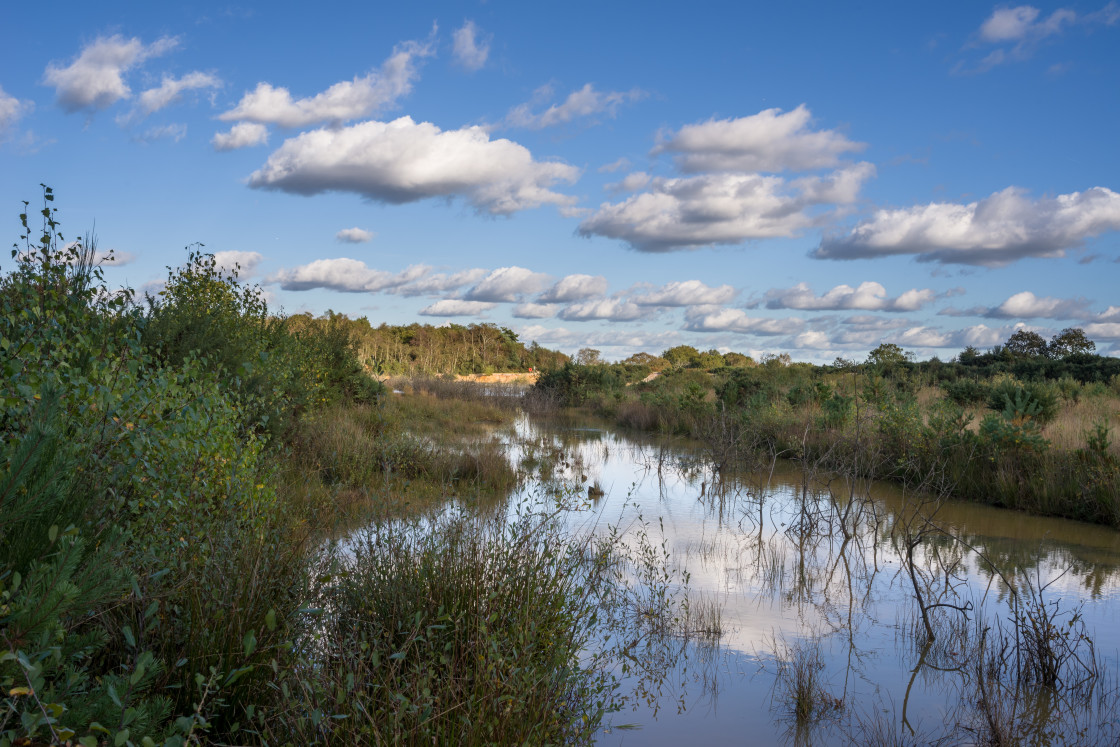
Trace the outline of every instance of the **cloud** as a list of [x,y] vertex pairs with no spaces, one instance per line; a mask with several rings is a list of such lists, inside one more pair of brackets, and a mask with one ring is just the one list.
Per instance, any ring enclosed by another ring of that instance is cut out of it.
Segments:
[[365,243],[371,241],[375,235],[373,232],[357,227],[353,227],[341,230],[335,236],[336,240],[343,243]]
[[467,20],[464,25],[453,33],[453,54],[457,63],[468,70],[477,71],[485,65],[489,54],[492,36],[480,38],[478,29],[474,22]]
[[177,143],[187,136],[187,125],[180,123],[169,124],[151,127],[147,129],[139,135],[133,136],[133,140],[140,143],[150,143],[160,139],[168,138]]
[[1027,5],[997,8],[980,27],[980,36],[984,41],[995,43],[1024,40],[1030,37],[1039,38],[1058,33],[1064,24],[1073,22],[1077,16],[1074,12],[1066,9],[1058,9],[1043,21],[1038,21],[1040,9]]
[[1024,291],[1013,295],[997,306],[986,311],[986,316],[994,318],[1019,319],[1041,318],[1060,319],[1079,318],[1085,316],[1089,302],[1085,298],[1071,299],[1063,299],[1052,297],[1039,298],[1029,291]]
[[813,254],[816,258],[849,259],[914,254],[919,261],[979,265],[997,267],[1028,257],[1061,257],[1067,249],[1081,245],[1084,240],[1106,232],[1120,230],[1120,194],[1102,187],[1031,201],[1021,189],[1010,187],[982,200],[968,204],[936,203],[895,210],[881,209],[870,219],[861,222],[845,237],[824,239]]
[[720,309],[708,307],[692,307],[685,312],[685,329],[692,331],[705,332],[729,331],[738,333],[769,336],[795,334],[801,331],[806,324],[803,320],[796,318],[772,318],[750,317],[740,309]]
[[228,250],[214,253],[215,261],[218,267],[228,271],[238,268],[239,277],[247,277],[253,275],[260,263],[265,258],[258,252],[250,251]]
[[1085,326],[1083,330],[1088,337],[1094,340],[1100,339],[1109,340],[1120,340],[1120,323],[1092,323]]
[[22,101],[14,97],[9,95],[0,86],[0,133],[12,126],[21,118],[34,109],[33,102],[27,101]]
[[161,86],[143,91],[138,98],[137,102],[130,112],[117,118],[118,124],[126,124],[140,119],[164,108],[180,99],[184,91],[221,87],[222,83],[215,75],[195,71],[178,78],[164,74]]
[[1096,322],[1120,322],[1120,306],[1109,306],[1105,311],[1096,316]]
[[825,332],[818,330],[808,330],[796,336],[793,341],[795,347],[799,349],[832,349],[839,347],[829,337]]
[[628,158],[622,157],[615,161],[604,165],[598,168],[598,173],[611,173],[628,168],[630,167],[631,163]]
[[651,176],[645,172],[632,172],[618,182],[610,183],[603,186],[605,190],[611,192],[633,192],[643,188],[650,182]]
[[100,250],[96,250],[93,259],[94,263],[105,266],[120,267],[131,263],[136,259],[136,255],[129,252],[117,250],[110,250],[104,251]]
[[83,48],[79,55],[70,65],[62,67],[53,62],[45,69],[44,82],[56,88],[56,101],[66,111],[71,113],[83,110],[95,111],[103,109],[122,99],[128,98],[132,93],[122,78],[124,73],[147,59],[164,54],[177,46],[177,39],[164,37],[149,45],[145,45],[137,38],[126,39],[117,34],[108,38],[100,37]]
[[[1069,8],[1059,8],[1044,17],[1038,8],[1028,5],[998,7],[980,26],[974,46],[985,44],[999,45],[979,61],[974,68],[968,69],[965,62],[958,63],[954,72],[985,72],[1001,64],[1029,59],[1044,40],[1057,35],[1076,24],[1086,27],[1101,25],[1115,25],[1120,19],[1120,7],[1114,1],[1097,11],[1081,15]],[[1064,72],[1067,66],[1061,64],[1050,67],[1051,74]]]
[[[506,117],[505,122],[508,126],[532,129],[540,129],[565,124],[577,118],[592,116],[598,114],[604,114],[612,118],[616,116],[618,108],[623,104],[639,100],[645,97],[646,93],[636,88],[626,92],[613,91],[607,92],[596,91],[592,83],[587,83],[580,89],[569,94],[561,104],[554,104],[544,111],[536,114],[532,113],[532,103],[525,103],[513,108]],[[547,87],[539,90],[538,94],[551,91]]]
[[317,259],[309,264],[290,269],[283,269],[267,278],[267,282],[279,284],[282,289],[292,291],[303,291],[321,288],[345,292],[377,292],[389,290],[417,280],[427,274],[429,269],[422,265],[410,266],[400,273],[392,273],[367,267],[362,261],[348,258]]
[[631,302],[641,306],[653,306],[680,307],[702,305],[716,305],[730,302],[739,292],[730,285],[711,287],[697,280],[672,282],[652,292],[631,297]]
[[867,144],[854,142],[833,130],[809,130],[811,113],[803,103],[792,111],[783,114],[779,108],[768,109],[753,115],[734,119],[714,120],[685,126],[665,139],[652,150],[651,154],[672,153],[679,169],[686,173],[740,171],[778,172],[787,170],[800,171],[835,167],[843,154],[862,151]]
[[494,308],[495,304],[486,302],[446,299],[437,302],[420,310],[419,314],[427,316],[442,316],[446,317],[457,316],[477,316]]
[[608,283],[605,277],[580,274],[573,274],[564,277],[540,296],[537,300],[542,303],[568,303],[606,295]]
[[484,269],[469,269],[450,274],[443,273],[429,274],[389,290],[388,292],[404,296],[418,296],[422,295],[435,296],[444,295],[465,286],[476,284],[490,273]]
[[274,124],[287,128],[296,128],[325,123],[335,126],[394,106],[400,98],[408,94],[418,74],[417,61],[434,53],[433,44],[411,41],[396,45],[391,56],[381,65],[380,69],[349,81],[343,81],[312,97],[294,100],[288,89],[262,82],[251,92],[245,94],[236,107],[219,115],[218,119],[225,121],[244,121],[262,124]]
[[817,297],[807,283],[801,282],[789,289],[771,289],[765,293],[766,307],[772,309],[828,310],[869,310],[899,312],[917,311],[936,299],[936,293],[930,289],[910,289],[894,299],[888,297],[886,289],[879,282],[867,281],[854,288],[845,284],[839,285]]
[[[790,237],[813,225],[816,219],[807,212],[812,207],[834,200],[854,201],[860,184],[875,173],[872,164],[860,163],[842,169],[824,180],[788,183],[780,177],[755,174],[716,174],[679,178],[655,178],[647,190],[618,203],[603,203],[598,210],[579,225],[579,233],[585,236],[600,235],[625,241],[638,251],[659,252],[717,244],[737,244],[749,239]],[[825,181],[834,186],[825,188]]]
[[522,303],[514,307],[512,314],[515,318],[534,319],[550,318],[556,315],[558,307],[556,304]]
[[216,151],[225,151],[266,144],[268,139],[268,131],[266,126],[262,124],[243,122],[233,126],[229,132],[215,134],[211,142]]
[[617,299],[602,299],[570,305],[559,312],[559,318],[570,321],[586,321],[597,320],[620,321],[632,321],[649,316],[649,310],[641,308],[635,304]]
[[576,332],[563,327],[550,328],[534,323],[516,330],[521,339],[537,341],[547,345],[567,348],[573,351],[580,347],[592,346],[598,348],[622,348],[627,351],[621,357],[638,350],[662,350],[680,343],[680,333],[673,331],[652,333],[642,330],[634,331],[613,329]]
[[443,132],[432,123],[416,123],[408,116],[389,122],[370,121],[339,129],[316,129],[285,141],[249,179],[249,186],[306,195],[332,191],[354,192],[376,201],[399,204],[435,197],[464,197],[478,210],[503,215],[544,204],[571,205],[575,199],[549,190],[558,181],[575,182],[580,170],[563,163],[534,161],[528,149],[507,139],[491,140],[485,130],[477,126]]
[[548,276],[541,273],[536,273],[524,268],[513,266],[495,269],[484,279],[466,293],[464,297],[469,300],[491,302],[512,302],[520,300],[522,296],[538,292],[547,281]]

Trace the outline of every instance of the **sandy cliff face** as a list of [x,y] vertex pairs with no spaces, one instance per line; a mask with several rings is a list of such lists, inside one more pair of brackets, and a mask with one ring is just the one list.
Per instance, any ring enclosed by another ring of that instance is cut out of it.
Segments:
[[505,373],[483,374],[459,375],[455,376],[457,381],[469,381],[481,383],[523,383],[529,385],[535,384],[539,375],[538,371],[529,373]]

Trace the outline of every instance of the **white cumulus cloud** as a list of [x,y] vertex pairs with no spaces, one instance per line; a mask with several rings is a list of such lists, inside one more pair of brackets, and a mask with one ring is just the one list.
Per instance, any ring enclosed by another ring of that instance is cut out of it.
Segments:
[[484,269],[475,268],[452,273],[429,273],[407,283],[391,289],[388,292],[404,296],[438,296],[445,295],[462,287],[476,284],[490,273]]
[[784,114],[777,108],[765,110],[754,115],[734,119],[714,120],[685,126],[667,137],[653,149],[652,154],[671,153],[679,169],[687,173],[722,171],[764,172],[797,171],[836,167],[843,154],[862,151],[867,144],[854,142],[834,130],[814,130],[810,128],[811,113],[804,104]]
[[337,241],[345,243],[363,243],[371,241],[375,235],[373,232],[357,227],[344,229],[339,231],[335,237]]
[[[596,90],[590,82],[569,94],[562,103],[551,105],[542,112],[534,113],[532,103],[525,103],[513,108],[506,117],[506,122],[509,126],[533,129],[541,129],[568,123],[575,119],[601,114],[612,118],[617,115],[617,111],[623,104],[643,99],[646,94],[637,88],[626,92],[614,91],[604,92]],[[546,87],[538,91],[538,95],[551,90]]]
[[515,306],[511,314],[516,318],[531,319],[537,319],[550,318],[556,315],[559,306],[555,304],[523,303]]
[[641,306],[656,306],[677,307],[724,304],[732,300],[739,292],[732,286],[727,284],[716,287],[711,287],[698,280],[688,280],[671,282],[660,288],[631,298],[632,302]]
[[1040,318],[1063,319],[1085,317],[1089,301],[1083,298],[1073,299],[1065,299],[1053,297],[1038,297],[1028,290],[1013,295],[994,308],[987,310],[986,316],[997,318],[1020,319]]
[[422,265],[410,266],[398,274],[367,267],[362,261],[349,258],[318,259],[308,264],[289,269],[283,269],[269,277],[266,281],[278,283],[283,290],[302,291],[322,288],[345,292],[376,292],[385,291],[415,281],[428,273],[429,268]]
[[900,209],[881,209],[871,218],[861,222],[845,237],[824,239],[814,253],[817,258],[850,259],[909,254],[917,255],[918,261],[993,266],[1000,266],[1028,257],[1060,257],[1068,249],[1081,245],[1085,239],[1120,229],[1120,195],[1104,187],[1034,200],[1029,199],[1022,190],[1011,187],[981,200],[967,204],[935,203]]
[[599,235],[622,240],[641,251],[658,252],[716,244],[736,244],[751,239],[795,236],[816,222],[809,208],[838,200],[853,201],[860,184],[875,173],[871,164],[860,163],[843,168],[827,179],[845,186],[834,189],[823,189],[818,182],[787,182],[782,177],[740,173],[726,173],[677,178],[657,178],[652,181],[648,190],[631,196],[619,203],[603,203],[597,211],[580,224],[579,233],[586,236]]
[[7,129],[33,109],[33,102],[27,101],[22,101],[8,94],[0,86],[0,133]]
[[458,64],[470,71],[477,71],[484,66],[488,58],[492,36],[482,37],[475,23],[469,20],[453,33],[453,52],[455,60]]
[[640,319],[649,315],[649,310],[619,299],[601,299],[570,305],[559,312],[559,318],[569,321],[588,321],[592,320],[629,321]]
[[241,121],[278,125],[289,129],[324,123],[335,125],[363,117],[394,106],[399,99],[409,93],[418,74],[418,60],[433,54],[433,44],[409,41],[395,47],[393,53],[378,70],[352,80],[339,82],[315,96],[295,100],[288,89],[262,82],[251,92],[245,94],[236,107],[218,116],[222,121]]
[[43,82],[56,88],[57,103],[68,112],[87,110],[94,111],[103,109],[122,99],[128,98],[132,92],[122,77],[126,72],[147,59],[164,54],[177,46],[177,39],[164,37],[149,45],[145,45],[137,38],[125,38],[119,35],[100,37],[83,48],[76,59],[65,67],[53,62],[47,65]]
[[709,332],[729,331],[738,333],[769,336],[795,334],[804,328],[806,322],[797,318],[776,318],[750,317],[744,311],[737,309],[723,309],[707,307],[692,307],[685,312],[685,329],[692,331]]
[[768,290],[765,295],[767,308],[774,309],[826,310],[871,310],[901,312],[917,311],[936,298],[936,293],[930,289],[911,289],[892,299],[888,295],[884,286],[877,282],[865,281],[855,288],[845,284],[838,285],[818,297],[806,283],[802,282],[790,288]]
[[214,253],[215,262],[219,268],[229,271],[237,269],[240,277],[247,277],[253,275],[263,258],[261,253],[252,251],[228,250]]
[[249,179],[249,186],[307,195],[330,191],[354,192],[376,201],[398,204],[434,197],[464,196],[477,210],[502,215],[544,204],[571,205],[575,200],[548,189],[558,181],[575,182],[580,170],[564,163],[535,161],[527,148],[506,139],[492,140],[480,126],[444,131],[430,123],[417,123],[407,116],[390,122],[369,121],[338,129],[316,129],[285,141]]
[[608,283],[605,277],[582,274],[573,274],[564,277],[540,296],[537,300],[542,303],[569,303],[605,295],[608,287]]
[[996,8],[980,27],[980,37],[986,41],[996,43],[1022,40],[1029,37],[1042,38],[1059,32],[1065,24],[1072,23],[1076,18],[1076,13],[1067,9],[1058,9],[1040,22],[1040,9],[1024,4],[1024,6]]
[[195,71],[178,78],[164,75],[160,86],[143,91],[138,98],[136,103],[130,112],[117,118],[118,123],[125,124],[147,116],[166,107],[180,99],[185,91],[220,87],[223,83],[214,75]]
[[467,292],[464,297],[469,300],[489,302],[512,302],[520,300],[523,296],[537,293],[549,279],[547,275],[516,266],[495,269],[485,278]]
[[441,300],[422,309],[417,313],[427,316],[441,316],[445,317],[460,316],[476,316],[494,308],[495,303],[450,299]]
[[244,122],[233,126],[229,132],[215,134],[210,142],[216,151],[226,151],[266,144],[268,139],[268,129],[264,124]]

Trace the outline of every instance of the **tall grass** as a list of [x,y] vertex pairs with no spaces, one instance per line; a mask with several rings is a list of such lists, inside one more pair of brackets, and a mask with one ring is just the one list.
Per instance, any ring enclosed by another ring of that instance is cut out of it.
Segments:
[[547,515],[528,513],[511,522],[445,512],[424,520],[378,522],[323,553],[308,602],[321,610],[303,642],[306,665],[292,674],[291,688],[299,687],[307,701],[303,709],[282,711],[262,726],[271,740],[291,735],[298,743],[430,744],[564,744],[589,742],[604,715],[615,708],[614,681],[585,650],[598,621],[598,590],[605,577],[578,543],[572,544]]

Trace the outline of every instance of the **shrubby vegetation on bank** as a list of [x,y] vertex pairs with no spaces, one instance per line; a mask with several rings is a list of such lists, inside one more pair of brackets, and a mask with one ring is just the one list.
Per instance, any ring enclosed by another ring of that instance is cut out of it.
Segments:
[[[259,294],[197,250],[171,272],[161,294],[141,304],[104,284],[92,241],[65,242],[46,188],[41,232],[24,212],[22,234],[0,288],[0,744],[171,745],[210,743],[394,743],[586,740],[611,704],[611,693],[578,657],[594,601],[569,572],[580,560],[550,525],[533,522],[485,532],[466,515],[435,522],[376,520],[372,530],[391,544],[349,554],[331,540],[351,506],[390,508],[423,498],[510,489],[517,477],[495,445],[484,435],[446,448],[415,430],[425,423],[506,418],[502,412],[465,402],[459,408],[418,398],[389,402],[363,362],[356,325],[340,317],[283,319],[270,313]],[[514,607],[535,624],[496,618],[496,608],[466,605],[473,584],[502,577],[520,579]],[[493,648],[513,627],[521,637],[513,647]],[[434,674],[425,661],[450,668]]]
[[[897,345],[881,345],[862,363],[840,360],[830,366],[815,366],[775,357],[758,364],[749,361],[730,366],[717,356],[677,348],[655,357],[642,354],[620,364],[569,364],[541,375],[531,397],[545,405],[588,407],[630,428],[691,436],[707,442],[717,465],[749,464],[759,453],[796,459],[815,469],[918,484],[935,478],[955,497],[1120,527],[1120,450],[1113,435],[1120,412],[1120,360],[1093,355],[1079,330],[1066,330],[1047,346],[1024,353],[1012,344],[982,354],[968,350],[959,362],[915,362]],[[663,362],[657,377],[647,379],[651,362]]]

